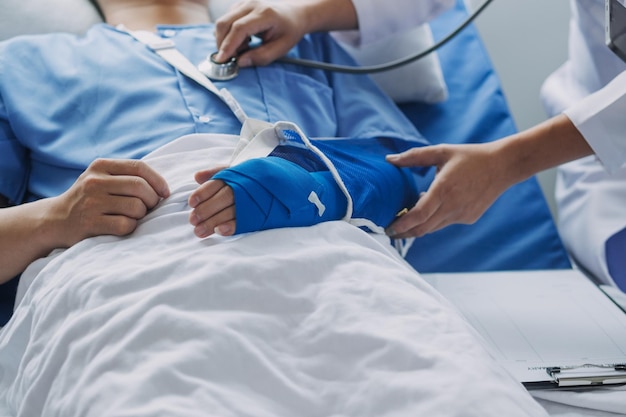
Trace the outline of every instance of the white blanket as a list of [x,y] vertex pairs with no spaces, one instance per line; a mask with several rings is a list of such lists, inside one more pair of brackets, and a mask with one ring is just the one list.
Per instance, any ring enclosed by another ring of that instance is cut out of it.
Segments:
[[107,236],[89,239],[35,264],[24,275],[20,299],[13,318],[0,332],[0,416],[46,417],[257,416],[353,416],[357,417],[406,416],[547,416],[526,390],[492,361],[467,323],[395,253],[385,238],[376,238],[344,222],[330,222],[313,227],[272,230],[230,238],[213,237],[201,240],[193,235],[186,198],[195,187],[193,172],[228,160],[234,144],[232,137],[187,136],[148,157],[148,162],[167,177],[173,194],[146,217],[134,234],[123,239]]

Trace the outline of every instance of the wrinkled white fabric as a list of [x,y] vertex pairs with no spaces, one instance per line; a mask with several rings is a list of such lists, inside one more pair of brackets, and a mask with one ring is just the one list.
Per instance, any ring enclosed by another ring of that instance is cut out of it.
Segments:
[[192,135],[165,147],[147,160],[167,177],[172,194],[143,220],[135,233],[125,239],[107,236],[88,239],[27,271],[23,284],[28,285],[9,324],[0,332],[0,415],[13,417],[194,416],[438,416],[541,416],[546,414],[530,395],[487,355],[470,326],[398,256],[385,239],[378,239],[345,222],[330,222],[307,228],[280,229],[229,237],[196,238],[188,221],[187,197],[196,186],[192,178],[195,170],[228,161],[234,146],[233,138]]

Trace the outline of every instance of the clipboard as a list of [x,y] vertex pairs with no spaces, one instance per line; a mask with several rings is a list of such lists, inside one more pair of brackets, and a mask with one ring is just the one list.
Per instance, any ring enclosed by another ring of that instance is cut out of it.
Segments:
[[423,278],[435,288],[459,310],[480,335],[486,348],[497,361],[528,389],[565,388],[586,388],[626,383],[626,312],[607,295],[604,291],[578,270],[541,270],[537,271],[515,271],[467,273],[422,274]]

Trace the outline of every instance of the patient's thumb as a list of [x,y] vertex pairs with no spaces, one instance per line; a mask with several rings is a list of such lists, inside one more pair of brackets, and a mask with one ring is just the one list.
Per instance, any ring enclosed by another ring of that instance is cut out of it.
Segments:
[[194,178],[198,184],[202,184],[209,180],[218,172],[228,167],[226,166],[216,166],[218,167],[213,167],[208,169],[202,170],[199,171],[195,173]]

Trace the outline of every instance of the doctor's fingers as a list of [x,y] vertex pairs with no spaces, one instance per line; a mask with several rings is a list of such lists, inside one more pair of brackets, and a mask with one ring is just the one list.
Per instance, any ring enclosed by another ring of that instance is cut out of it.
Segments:
[[[219,49],[215,58],[219,62],[224,62],[232,57],[236,56],[237,53],[246,48],[251,36],[266,30],[276,23],[271,20],[274,17],[265,15],[256,10],[258,6],[257,2],[246,2],[236,3],[229,11],[216,21],[215,28],[216,43]],[[243,66],[247,62],[239,62]]]
[[401,167],[424,166],[440,166],[450,159],[452,157],[451,148],[445,144],[440,145],[434,145],[422,147],[416,147],[401,153],[395,154],[390,154],[386,156],[386,160],[394,165]]
[[[270,5],[257,1],[246,1],[236,5],[226,14],[216,22],[216,39],[219,49],[216,59],[221,62],[235,56],[237,52],[243,52],[239,58],[239,63],[242,67],[252,65],[266,65],[284,54],[300,40],[304,33],[300,28],[299,19],[296,12],[296,6],[287,4],[281,5],[276,4]],[[254,35],[260,36],[264,41],[263,45],[250,51],[245,51],[249,38]]]
[[390,227],[396,234],[391,236],[395,238],[418,237],[436,231],[453,224],[474,224],[494,202],[498,194],[487,190],[482,194],[469,195],[463,192],[444,192],[449,191],[446,187],[442,193],[432,189],[427,192],[425,197],[430,197],[438,194],[436,199],[439,203],[434,211],[429,208],[418,207],[420,201],[426,201],[421,198],[414,208],[393,223]]
[[426,192],[421,194],[420,198],[413,208],[393,222],[387,229],[387,234],[394,238],[418,237],[423,235],[432,231],[433,226],[437,224],[441,221],[436,214],[440,208],[442,203],[437,193]]
[[286,55],[289,50],[297,43],[297,39],[295,40],[285,37],[280,37],[264,41],[262,45],[258,47],[250,49],[242,53],[239,57],[239,62],[241,67],[254,65],[259,66],[265,66]]
[[391,237],[395,239],[403,239],[413,237],[421,237],[427,234],[432,233],[450,225],[453,223],[446,215],[444,212],[436,212],[424,222],[405,231],[405,232],[392,236]]

